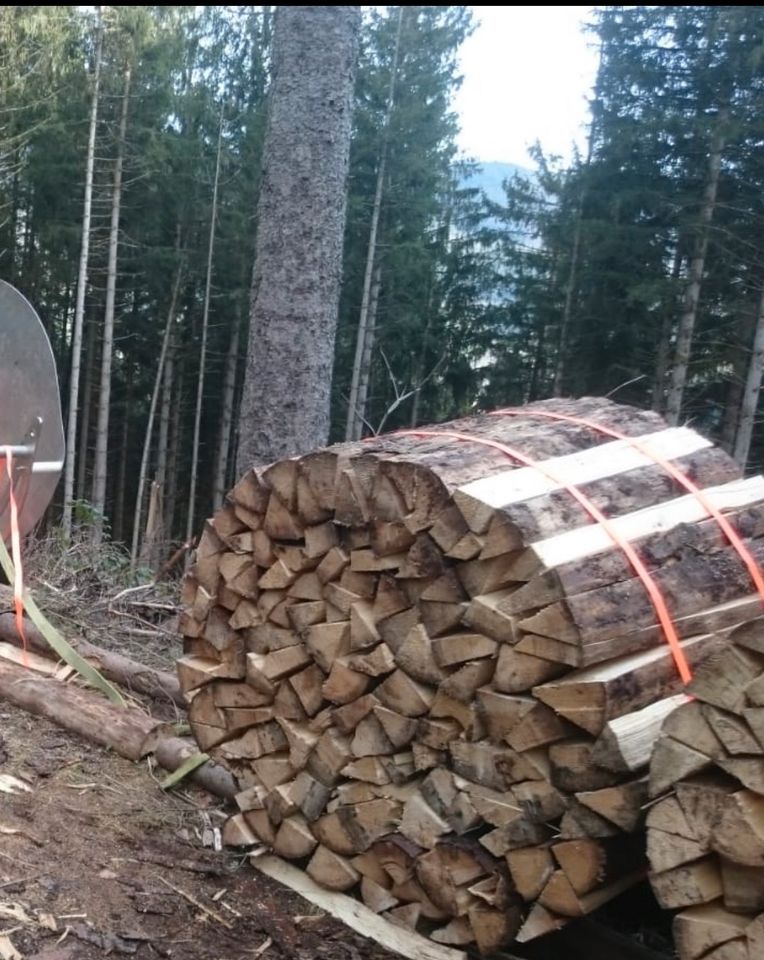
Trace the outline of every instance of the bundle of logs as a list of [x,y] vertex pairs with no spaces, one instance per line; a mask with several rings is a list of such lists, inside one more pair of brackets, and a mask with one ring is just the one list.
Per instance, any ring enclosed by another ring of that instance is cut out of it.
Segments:
[[[652,600],[617,541],[633,543],[671,612],[687,662],[696,666],[724,646],[729,628],[757,617],[759,608],[747,570],[705,507],[666,471],[667,459],[690,478],[731,521],[758,558],[764,557],[764,479],[743,480],[731,459],[689,428],[667,428],[657,415],[598,399],[544,401],[510,413],[475,416],[447,425],[341,445],[246,473],[204,531],[184,591],[185,654],[178,666],[198,744],[239,777],[238,814],[227,825],[230,843],[260,844],[301,865],[318,884],[356,896],[377,913],[443,944],[473,945],[486,953],[513,940],[530,940],[596,908],[645,877],[643,809],[648,797],[647,764],[662,720],[687,699]],[[585,419],[640,440],[613,439],[582,423],[549,419],[550,412]],[[591,506],[612,518],[609,531],[592,517]]]
[[764,617],[731,630],[726,648],[701,666],[688,690],[697,698],[676,710],[664,723],[650,767],[650,793],[659,798],[647,815],[647,836],[652,885],[660,903],[667,908],[682,908],[673,921],[679,960],[757,960],[764,955]]

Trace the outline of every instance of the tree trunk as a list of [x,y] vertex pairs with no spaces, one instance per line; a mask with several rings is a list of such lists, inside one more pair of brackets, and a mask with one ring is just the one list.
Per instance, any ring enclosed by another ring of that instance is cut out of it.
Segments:
[[242,403],[237,473],[252,465],[316,448],[326,442],[329,430],[331,379],[341,276],[354,73],[361,20],[360,7],[297,7],[277,7],[275,18],[271,99],[264,148],[263,178],[260,195],[248,354]]
[[227,487],[227,470],[231,444],[236,378],[241,322],[241,316],[237,314],[227,353],[223,385],[222,412],[216,457],[215,474],[213,493],[213,510],[217,510],[222,506]]
[[744,386],[751,358],[751,344],[754,339],[757,321],[757,312],[744,305],[736,322],[732,339],[726,351],[726,360],[732,369],[727,387],[719,441],[721,446],[732,455],[734,450],[744,393]]
[[193,535],[195,520],[195,506],[200,439],[201,417],[202,412],[209,320],[209,310],[211,289],[215,233],[217,214],[219,180],[222,145],[224,110],[221,106],[214,178],[205,285],[199,366],[192,446],[192,450],[186,532],[186,540],[190,540]]
[[680,418],[683,396],[686,383],[693,336],[708,245],[709,230],[715,209],[722,155],[725,144],[725,127],[728,111],[720,108],[713,133],[709,157],[707,181],[704,190],[695,251],[690,262],[688,280],[682,311],[679,319],[675,357],[667,400],[666,419],[672,425],[678,424]]
[[72,503],[74,492],[75,445],[76,445],[83,321],[88,269],[90,238],[90,229],[98,104],[100,84],[103,31],[99,6],[98,13],[96,48],[94,71],[94,83],[91,106],[86,172],[81,246],[73,333],[66,443],[67,450],[64,481],[64,501],[62,523],[65,537],[70,537],[72,522]]
[[[415,427],[419,421],[422,389],[427,378],[426,366],[434,315],[440,308],[440,298],[436,292],[438,283],[435,265],[431,264],[426,310],[426,320],[418,359],[412,385],[414,391],[410,421],[410,426]],[[442,246],[442,255],[447,257],[450,247],[454,182],[449,185],[449,198],[447,203],[444,217],[439,229],[440,239]]]
[[132,373],[128,371],[128,376],[123,407],[119,466],[115,500],[113,539],[121,543],[124,539],[125,525],[125,490],[127,474],[127,465],[129,445],[129,436],[130,414],[132,399]]
[[81,414],[79,418],[79,430],[75,494],[76,498],[82,500],[86,499],[87,458],[89,445],[92,404],[93,370],[96,360],[96,323],[92,319],[87,325],[87,335],[84,354],[84,380],[82,395]]
[[743,470],[745,468],[748,458],[764,368],[764,291],[762,291],[753,343],[740,412],[739,424],[734,447],[734,458]]
[[583,214],[584,190],[582,192],[576,214],[571,255],[570,267],[565,289],[565,295],[563,313],[561,318],[553,390],[553,396],[560,397],[564,394],[564,384],[566,372],[566,361],[569,339],[573,305],[577,276]]
[[174,525],[177,499],[177,480],[178,474],[179,452],[182,435],[182,405],[184,394],[184,366],[179,355],[173,361],[173,368],[178,373],[174,377],[174,393],[175,399],[172,409],[172,416],[170,424],[170,433],[167,470],[167,495],[165,499],[165,513],[164,522],[167,538],[171,542],[174,532]]
[[[37,716],[41,716],[136,763],[152,752],[158,763],[166,770],[178,770],[183,763],[197,752],[189,742],[174,736],[163,736],[159,729],[161,723],[137,707],[119,707],[90,691],[37,674],[13,663],[0,659],[0,689],[3,699]],[[230,799],[237,790],[232,775],[219,765],[207,762],[190,774],[190,779],[216,795]]]
[[682,259],[681,249],[678,242],[673,257],[671,276],[671,291],[664,307],[657,353],[655,376],[652,395],[652,409],[659,413],[663,409],[671,339],[674,327],[674,313],[675,303],[674,288],[680,276]]
[[531,402],[539,398],[540,392],[540,385],[543,376],[547,329],[546,324],[542,324],[537,337],[536,342],[530,376],[527,396],[525,402]]
[[[185,702],[174,673],[166,672],[136,661],[120,653],[104,649],[81,637],[68,635],[67,639],[74,649],[105,677],[119,684],[130,692],[144,694],[160,701],[171,702],[183,707]],[[0,638],[17,646],[22,645],[16,626],[15,614],[10,612],[13,605],[12,590],[8,587],[0,587],[0,601],[2,608],[0,615]],[[25,638],[33,650],[47,657],[53,656],[53,651],[44,636],[30,620],[24,619]]]
[[434,290],[436,282],[433,270],[430,279],[426,309],[426,319],[419,356],[416,366],[416,371],[413,383],[415,390],[412,403],[412,409],[409,424],[413,429],[419,422],[422,383],[425,376],[425,368],[432,324],[433,312]]
[[[390,77],[372,214],[357,335],[355,356],[349,397],[345,440],[359,440],[363,432],[366,397],[369,379],[374,333],[373,321],[369,318],[374,282],[380,217],[383,203],[384,184],[386,176],[390,121],[394,104],[404,7],[400,6],[398,10],[397,31]],[[364,382],[364,395],[361,399],[361,382]]]
[[357,422],[357,435],[352,439],[360,439],[363,432],[369,387],[371,378],[372,360],[373,349],[375,340],[376,320],[381,284],[382,264],[378,262],[374,271],[364,341],[364,349],[361,363],[356,404]]
[[102,541],[106,499],[106,486],[108,459],[108,450],[115,306],[123,166],[131,79],[131,64],[129,60],[125,66],[123,95],[114,172],[109,239],[106,294],[101,362],[101,368],[92,501],[95,513],[93,531],[93,544],[98,545]]
[[[164,370],[165,362],[171,337],[183,271],[183,260],[179,257],[171,298],[150,405],[149,415],[140,466],[131,547],[131,566],[134,570],[138,558],[141,530],[143,499],[147,480],[153,427]],[[180,255],[180,229],[175,251]]]
[[160,413],[156,474],[155,478],[157,483],[164,489],[166,485],[167,475],[168,451],[170,418],[172,406],[172,398],[174,374],[174,351],[173,338],[171,337],[165,364],[162,391],[162,405]]

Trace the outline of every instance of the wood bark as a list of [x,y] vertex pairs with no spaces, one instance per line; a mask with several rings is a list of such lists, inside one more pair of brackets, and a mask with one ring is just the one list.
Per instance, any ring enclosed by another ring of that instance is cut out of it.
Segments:
[[93,320],[85,323],[87,330],[83,355],[81,359],[82,395],[78,420],[78,429],[79,433],[76,466],[76,476],[75,495],[77,499],[87,500],[87,484],[88,462],[91,434],[91,417],[93,405],[93,390],[94,372],[97,356],[97,347],[96,342],[97,324]]
[[281,7],[276,10],[272,60],[273,70],[258,214],[258,230],[252,292],[251,325],[241,411],[238,474],[252,465],[316,448],[327,441],[329,422],[329,400],[340,282],[352,107],[352,94],[360,21],[359,7]]
[[202,314],[198,372],[191,454],[189,490],[186,524],[186,541],[191,540],[195,527],[196,493],[199,456],[201,424],[204,396],[204,388],[207,359],[207,345],[209,325],[209,313],[213,271],[215,236],[217,224],[219,186],[224,124],[224,106],[221,105],[220,113],[209,230],[204,298]]
[[665,399],[665,391],[671,348],[671,343],[675,325],[675,310],[676,302],[675,289],[680,277],[683,258],[681,243],[677,242],[673,258],[670,277],[671,285],[662,313],[656,361],[655,375],[652,392],[652,409],[659,413],[663,411]]
[[140,544],[144,494],[147,483],[154,421],[164,373],[164,368],[172,336],[173,325],[175,321],[179,294],[183,277],[184,265],[181,255],[181,241],[180,228],[178,228],[176,247],[178,260],[164,332],[151,400],[138,477],[138,488],[136,498],[131,547],[131,567],[134,568],[138,560]]
[[74,493],[75,461],[83,323],[89,260],[93,180],[95,157],[95,144],[99,103],[103,38],[103,28],[99,6],[97,16],[94,73],[89,124],[88,146],[86,164],[82,233],[72,340],[72,356],[69,388],[66,443],[67,452],[64,473],[64,481],[62,526],[66,537],[71,537],[72,515],[72,504]]
[[740,411],[737,433],[735,439],[733,455],[741,469],[745,469],[748,459],[764,369],[764,291],[762,293],[759,303],[757,319]]
[[226,359],[223,386],[222,409],[215,463],[215,472],[213,492],[213,511],[217,511],[222,506],[226,488],[227,474],[232,442],[234,405],[241,324],[241,318],[237,314]]
[[725,146],[728,110],[722,107],[718,113],[712,134],[709,152],[707,175],[697,227],[698,233],[694,252],[690,260],[687,283],[682,310],[678,322],[676,347],[666,406],[666,419],[671,424],[679,424],[685,386],[688,374],[688,370],[709,238],[709,230],[715,211],[722,157]]
[[123,171],[132,70],[132,65],[129,59],[125,66],[121,110],[114,167],[108,249],[106,293],[102,341],[101,363],[96,432],[92,502],[95,514],[93,526],[94,545],[98,546],[102,540],[106,506],[106,490],[111,402],[112,366],[114,336],[115,308]]
[[383,122],[371,221],[354,359],[348,403],[345,439],[349,441],[362,439],[374,338],[376,311],[381,280],[381,264],[377,262],[378,235],[383,204],[388,158],[390,124],[395,104],[395,96],[403,21],[405,8],[401,6],[398,10],[395,44],[391,66],[386,107]]

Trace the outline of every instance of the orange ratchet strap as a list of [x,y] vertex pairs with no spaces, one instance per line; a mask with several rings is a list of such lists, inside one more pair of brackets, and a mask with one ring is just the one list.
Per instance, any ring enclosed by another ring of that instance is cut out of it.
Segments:
[[567,422],[582,426],[604,435],[623,441],[661,467],[681,486],[696,498],[708,515],[715,520],[746,567],[764,605],[764,576],[756,560],[730,522],[690,478],[668,459],[655,453],[637,438],[626,435],[619,431],[596,422],[564,414],[546,411],[532,411],[512,408],[495,411],[490,415],[529,416]]
[[594,503],[574,485],[567,482],[539,462],[516,450],[497,441],[449,431],[409,429],[395,432],[400,436],[440,437],[452,440],[477,444],[495,449],[508,458],[534,469],[558,486],[566,490],[582,507],[593,520],[599,524],[616,546],[622,550],[642,582],[651,601],[669,646],[682,682],[688,684],[692,678],[691,670],[683,650],[666,602],[657,584],[632,545],[620,533]]
[[11,529],[12,558],[14,565],[14,580],[13,587],[16,629],[23,643],[23,653],[25,664],[27,657],[27,642],[23,620],[24,605],[23,600],[23,575],[20,540],[20,531],[18,519],[18,509],[14,491],[13,478],[13,455],[11,446],[1,448],[6,460],[6,466],[9,485],[9,498]]

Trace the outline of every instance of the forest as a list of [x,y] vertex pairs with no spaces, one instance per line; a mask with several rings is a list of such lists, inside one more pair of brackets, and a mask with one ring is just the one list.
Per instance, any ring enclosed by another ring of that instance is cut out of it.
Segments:
[[[504,203],[492,203],[474,184],[477,161],[458,156],[453,96],[459,85],[459,47],[475,25],[470,7],[365,7],[356,77],[342,285],[332,384],[331,440],[340,440],[553,396],[606,395],[663,414],[670,423],[690,422],[753,471],[764,463],[764,436],[757,410],[764,360],[764,109],[764,8],[740,6],[595,7],[587,31],[600,54],[585,148],[569,162],[534,149],[529,173],[506,182]],[[274,11],[272,7],[10,7],[0,17],[0,277],[15,285],[39,311],[55,351],[69,436],[69,478],[60,487],[54,519],[88,523],[154,565],[190,537],[235,481],[237,439],[251,426],[238,416],[244,379]],[[495,90],[497,122],[510,123],[514,91]],[[158,492],[149,538],[143,536],[150,489]]]

